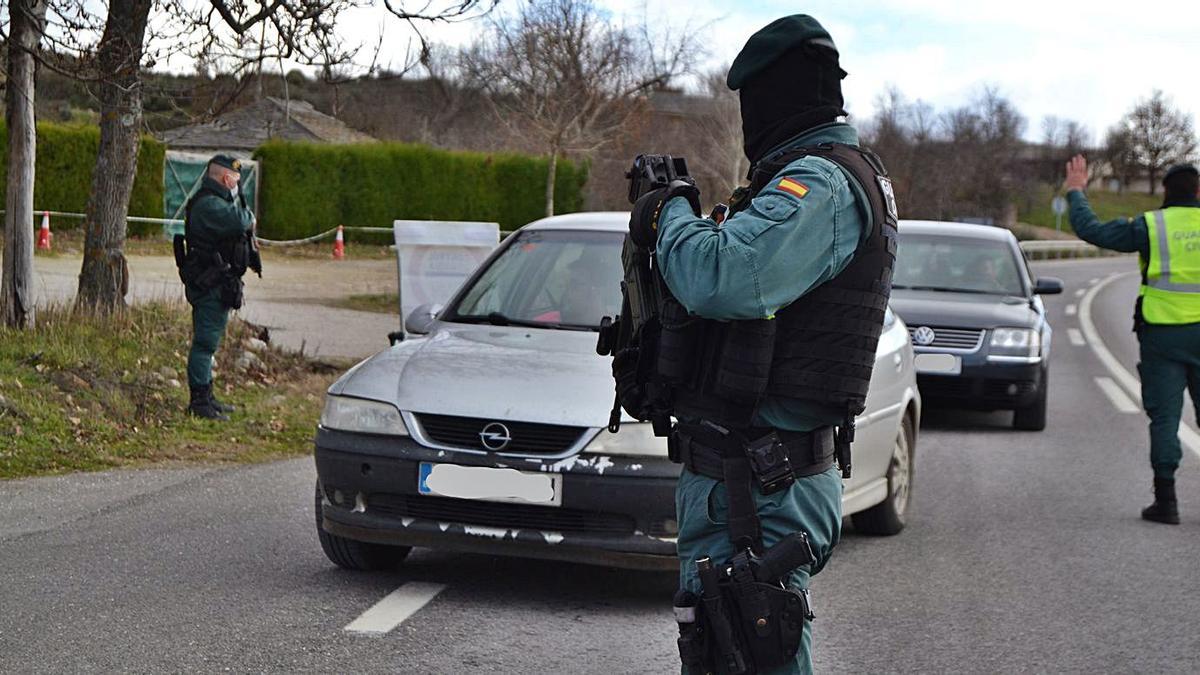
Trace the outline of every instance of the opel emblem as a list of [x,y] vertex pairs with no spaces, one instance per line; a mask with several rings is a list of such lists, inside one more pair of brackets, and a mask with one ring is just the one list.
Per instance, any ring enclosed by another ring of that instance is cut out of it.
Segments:
[[512,439],[509,429],[504,424],[497,422],[493,422],[486,425],[482,430],[479,435],[482,445],[489,450],[494,451],[498,451],[502,450],[508,446]]
[[918,328],[914,331],[913,338],[914,342],[922,346],[926,346],[930,345],[935,341],[936,335],[933,329],[924,326]]

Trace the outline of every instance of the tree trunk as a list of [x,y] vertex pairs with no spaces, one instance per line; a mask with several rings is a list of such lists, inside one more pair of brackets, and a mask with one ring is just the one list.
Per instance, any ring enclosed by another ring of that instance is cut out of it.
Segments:
[[45,0],[10,0],[9,11],[8,71],[5,98],[8,143],[6,201],[2,273],[0,277],[0,311],[4,325],[17,328],[31,327],[36,320],[33,301],[33,198],[36,154],[35,95],[36,62],[32,52],[37,48],[43,30],[46,6]]
[[97,62],[103,80],[99,89],[100,111],[100,142],[85,222],[85,247],[77,300],[79,306],[106,314],[124,306],[128,285],[128,269],[123,250],[126,236],[128,208],[135,175],[142,122],[142,97],[139,71],[148,16],[153,0],[110,0],[104,34],[98,47]]
[[545,194],[545,215],[548,217],[554,215],[554,203],[558,148],[554,146],[549,156]]

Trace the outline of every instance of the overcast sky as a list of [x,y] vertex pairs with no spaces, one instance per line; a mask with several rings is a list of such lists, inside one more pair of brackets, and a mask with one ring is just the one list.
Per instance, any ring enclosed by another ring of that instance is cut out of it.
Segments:
[[[702,27],[707,53],[702,62],[706,70],[730,63],[752,33],[778,17],[803,11],[814,16],[830,30],[842,54],[842,66],[851,74],[843,83],[849,111],[864,118],[872,115],[877,95],[892,83],[910,99],[922,99],[940,109],[965,103],[986,85],[993,85],[1014,102],[1028,120],[1026,136],[1034,141],[1040,136],[1042,117],[1052,115],[1079,120],[1098,138],[1139,98],[1159,87],[1189,114],[1200,109],[1200,2],[1172,0],[1141,3],[1061,0],[1007,0],[1003,2],[972,0],[844,0],[807,3],[790,0],[691,0],[671,3],[640,0],[596,0],[617,19],[641,17],[643,10],[654,20],[677,29],[687,25]],[[427,32],[435,40],[455,44],[466,44],[481,27],[477,22],[435,27]],[[372,12],[364,12],[351,20],[369,35],[378,17]],[[502,6],[515,7],[515,0],[502,0]]]

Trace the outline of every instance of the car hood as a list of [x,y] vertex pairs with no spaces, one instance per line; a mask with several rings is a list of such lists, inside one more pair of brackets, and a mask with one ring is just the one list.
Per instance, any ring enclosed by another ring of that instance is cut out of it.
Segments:
[[989,329],[999,327],[1034,327],[1037,322],[1037,315],[1026,299],[989,295],[894,289],[889,303],[909,327],[916,328],[924,326],[956,328]]
[[391,402],[403,411],[592,427],[606,426],[613,401],[612,359],[595,354],[597,333],[543,329],[438,323],[429,337],[404,341],[356,366],[330,389],[330,393]]

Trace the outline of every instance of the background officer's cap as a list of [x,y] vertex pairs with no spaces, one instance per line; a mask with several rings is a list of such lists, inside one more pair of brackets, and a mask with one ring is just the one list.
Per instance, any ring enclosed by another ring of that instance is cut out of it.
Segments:
[[727,77],[727,85],[732,90],[738,90],[751,78],[789,51],[807,43],[824,47],[838,52],[830,34],[818,21],[810,16],[801,13],[776,20],[751,36],[732,64]]
[[229,155],[219,154],[213,157],[209,163],[224,167],[231,170],[240,172],[241,166],[241,161]]
[[1163,178],[1163,184],[1165,185],[1168,180],[1178,174],[1185,173],[1190,173],[1200,175],[1200,173],[1194,165],[1190,164],[1177,164],[1169,168]]

